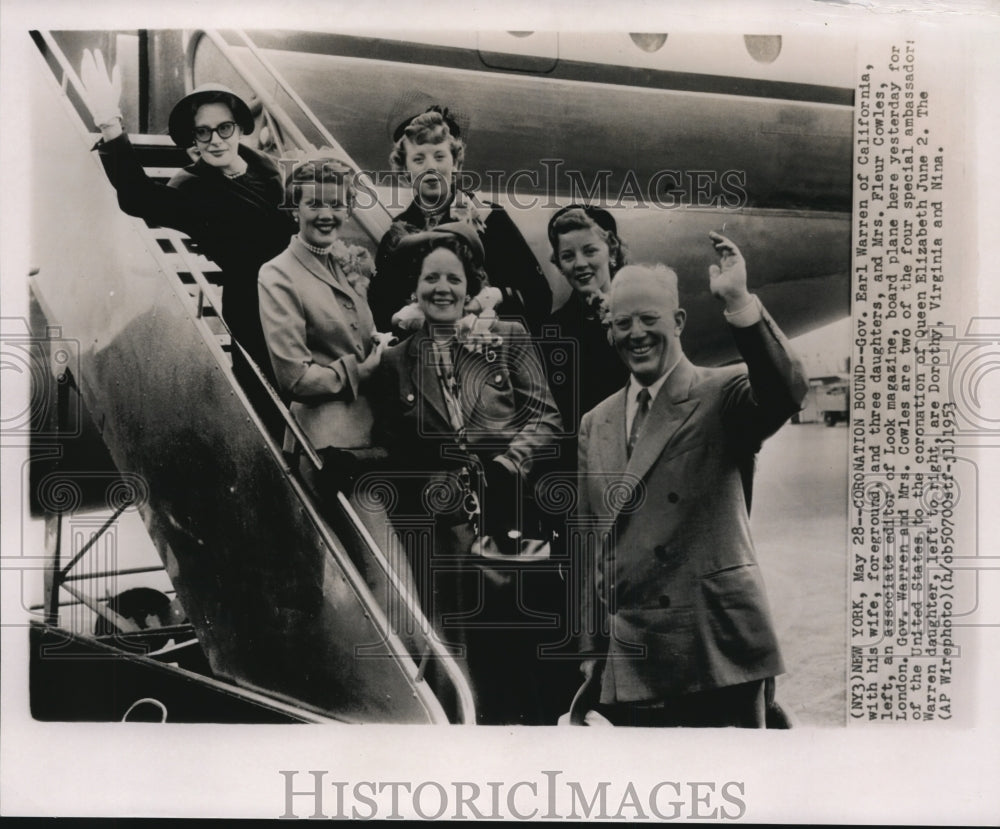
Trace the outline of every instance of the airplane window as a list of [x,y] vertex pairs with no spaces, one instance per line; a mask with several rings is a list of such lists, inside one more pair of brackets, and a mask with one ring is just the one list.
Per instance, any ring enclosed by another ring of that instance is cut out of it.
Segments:
[[772,63],[779,56],[782,45],[782,39],[780,35],[744,35],[744,40],[747,51],[754,60],[761,63]]
[[658,51],[664,44],[668,36],[666,33],[630,33],[630,37],[635,44],[641,49],[646,52],[651,53]]

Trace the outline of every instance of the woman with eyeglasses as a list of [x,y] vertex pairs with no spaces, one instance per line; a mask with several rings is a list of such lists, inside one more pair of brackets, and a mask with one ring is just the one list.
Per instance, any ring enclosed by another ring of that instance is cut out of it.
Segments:
[[[496,319],[487,332],[480,328],[467,333],[458,324],[485,281],[483,245],[477,232],[465,222],[452,222],[402,238],[393,255],[397,272],[406,276],[425,321],[410,338],[385,350],[375,384],[375,441],[385,446],[399,476],[394,482],[398,497],[395,514],[406,516],[411,527],[423,517],[423,534],[410,531],[408,549],[425,611],[447,644],[464,645],[480,724],[554,722],[561,710],[547,698],[556,685],[550,679],[566,665],[537,659],[538,642],[559,639],[550,627],[531,629],[531,615],[519,604],[526,584],[540,584],[525,571],[547,554],[530,496],[546,461],[551,458],[562,427],[533,340],[521,323]],[[558,601],[559,596],[547,595],[537,601]],[[527,600],[531,610],[549,609]]]
[[228,88],[215,84],[205,84],[180,100],[169,115],[168,130],[173,141],[198,160],[178,171],[165,185],[147,176],[124,129],[120,107],[121,85],[118,67],[109,75],[101,52],[85,50],[81,71],[85,99],[102,137],[96,147],[123,212],[157,225],[174,228],[190,236],[200,252],[216,263],[222,272],[223,298],[222,315],[232,334],[269,378],[273,378],[258,309],[257,277],[261,266],[284,250],[297,227],[286,210],[281,209],[285,193],[281,171],[271,158],[240,143],[241,138],[254,132],[254,119],[248,105]]
[[568,431],[576,432],[582,415],[624,386],[629,373],[608,340],[605,299],[615,274],[627,261],[627,248],[619,237],[616,222],[608,211],[596,207],[574,204],[558,210],[548,223],[548,236],[552,251],[552,260],[573,290],[569,298],[551,317],[551,321],[559,326],[561,336],[574,342],[577,346],[576,365],[568,366],[550,361],[550,385]]

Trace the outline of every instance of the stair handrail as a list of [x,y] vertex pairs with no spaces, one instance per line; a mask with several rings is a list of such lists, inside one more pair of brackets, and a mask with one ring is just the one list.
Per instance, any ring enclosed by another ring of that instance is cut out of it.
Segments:
[[[467,724],[475,724],[475,710],[471,688],[452,657],[439,640],[419,605],[393,569],[357,514],[343,495],[339,494],[338,499],[355,527],[420,628],[429,651],[423,658],[432,657],[441,662],[444,674],[455,689],[461,721]],[[225,41],[213,30],[198,30],[213,41],[235,69],[260,98],[262,105],[291,134],[301,140],[301,149],[309,149],[312,145],[280,105],[251,78]],[[287,408],[266,381],[260,369],[233,338],[233,347],[240,350],[254,369],[307,457],[317,470],[323,470],[323,461]],[[61,69],[60,87],[65,95],[70,86],[82,102],[86,103],[82,82],[61,47],[49,31],[37,30],[34,34],[40,39]],[[198,286],[202,301],[207,300],[221,318],[221,311],[202,269],[185,250],[177,251]],[[277,83],[281,85],[335,150],[340,146],[316,117],[270,65],[262,61]],[[394,640],[399,641],[377,602],[371,596],[369,603],[375,623]],[[325,543],[333,549],[337,547],[322,521],[317,523]],[[363,594],[368,594],[360,577],[355,573],[354,586]],[[166,274],[172,269],[163,267],[163,253],[157,249],[152,252]],[[424,684],[422,665],[417,668],[416,681]],[[364,220],[361,225],[371,234],[380,232],[369,227],[370,222]],[[357,170],[357,166],[345,152],[345,160]],[[199,300],[197,316],[202,317],[202,304]],[[388,211],[380,204],[387,219]],[[190,85],[190,76],[186,74],[186,82]],[[365,213],[365,220],[373,218]]]

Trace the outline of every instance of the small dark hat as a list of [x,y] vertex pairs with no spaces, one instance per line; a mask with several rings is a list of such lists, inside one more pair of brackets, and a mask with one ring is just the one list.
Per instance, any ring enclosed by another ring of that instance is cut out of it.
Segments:
[[187,147],[193,145],[193,115],[202,103],[226,103],[232,111],[235,120],[244,135],[252,134],[255,126],[254,120],[249,106],[229,88],[220,84],[208,83],[200,86],[176,103],[170,114],[168,124],[168,131],[171,137],[178,146]]
[[552,215],[548,223],[547,232],[551,248],[556,249],[556,240],[555,223],[562,216],[571,210],[580,210],[597,225],[604,230],[613,234],[617,237],[618,232],[616,223],[612,215],[607,211],[601,208],[580,204],[572,204],[562,208]]
[[428,107],[423,112],[410,116],[398,125],[393,132],[393,142],[397,142],[404,136],[406,128],[420,115],[430,112],[436,112],[440,114],[445,124],[449,129],[452,136],[456,138],[460,137],[461,131],[457,122],[450,114],[448,108],[436,104]]
[[393,256],[402,258],[411,255],[423,243],[451,235],[460,238],[471,250],[477,266],[482,267],[485,259],[484,247],[478,234],[472,226],[465,222],[449,222],[439,225],[433,229],[405,235],[400,238],[393,252]]

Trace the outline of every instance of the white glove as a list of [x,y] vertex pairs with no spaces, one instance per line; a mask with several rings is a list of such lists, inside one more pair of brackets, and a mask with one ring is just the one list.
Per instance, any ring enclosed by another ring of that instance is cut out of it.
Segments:
[[613,726],[613,724],[606,718],[595,710],[591,709],[585,714],[584,722],[586,726]]
[[[585,715],[583,725],[601,727],[614,725],[608,719],[593,709],[589,709]],[[568,712],[559,716],[557,723],[558,726],[572,726],[571,716]]]
[[478,295],[473,299],[478,302],[481,311],[490,311],[496,308],[497,305],[501,304],[503,296],[500,290],[495,287],[490,286],[482,289]]
[[85,48],[81,66],[80,76],[83,87],[83,97],[89,109],[96,126],[100,128],[122,118],[120,103],[122,86],[120,68],[116,64],[109,75],[101,49],[97,49],[92,52]]
[[413,331],[418,329],[424,324],[424,315],[418,305],[414,302],[402,308],[394,314],[391,321],[393,325],[404,331]]

